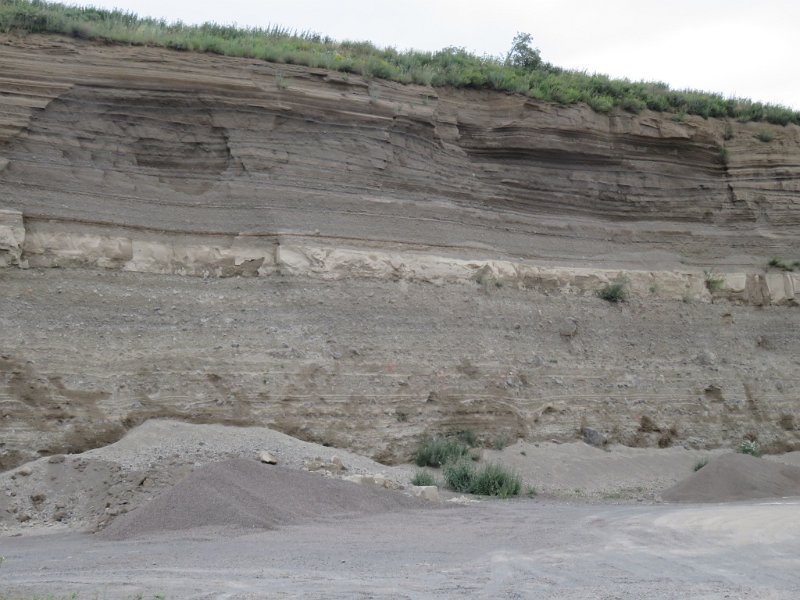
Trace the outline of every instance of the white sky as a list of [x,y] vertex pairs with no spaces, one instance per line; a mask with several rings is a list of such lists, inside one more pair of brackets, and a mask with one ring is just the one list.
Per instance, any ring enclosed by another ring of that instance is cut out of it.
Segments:
[[314,31],[337,39],[368,40],[380,46],[434,50],[449,46],[464,47],[478,54],[500,55],[508,51],[516,31],[531,33],[543,59],[556,65],[638,80],[663,81],[678,89],[687,87],[800,108],[800,0],[572,0],[488,0],[480,3],[467,0],[280,0],[234,0],[216,1],[196,0],[68,0],[76,3],[130,10],[137,14],[194,23],[207,21],[261,27],[276,24],[294,29]]

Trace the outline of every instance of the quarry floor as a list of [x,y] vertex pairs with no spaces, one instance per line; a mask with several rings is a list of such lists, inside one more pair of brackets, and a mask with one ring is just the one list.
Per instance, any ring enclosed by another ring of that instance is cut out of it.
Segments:
[[704,598],[795,599],[800,591],[800,501],[741,502],[724,505],[597,505],[534,499],[519,499],[437,509],[413,510],[352,519],[326,520],[257,533],[214,531],[195,531],[120,542],[97,541],[87,534],[38,535],[0,539],[0,551],[7,557],[2,567],[3,598],[56,597],[76,593],[78,598],[524,598],[638,598],[665,599]]

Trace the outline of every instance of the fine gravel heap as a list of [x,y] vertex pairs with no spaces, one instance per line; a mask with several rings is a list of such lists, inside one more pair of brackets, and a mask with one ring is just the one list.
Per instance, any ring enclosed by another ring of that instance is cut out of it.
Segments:
[[391,512],[421,507],[423,502],[399,492],[359,485],[285,468],[265,465],[253,460],[235,459],[206,465],[140,508],[119,518],[100,534],[105,539],[128,539],[151,533],[187,530],[206,527],[233,532],[244,529],[271,529],[308,520]]
[[792,466],[768,461],[748,455],[731,453],[716,458],[689,477],[663,492],[662,499],[668,502],[718,502],[737,501],[764,498],[774,498],[800,496],[800,467]]

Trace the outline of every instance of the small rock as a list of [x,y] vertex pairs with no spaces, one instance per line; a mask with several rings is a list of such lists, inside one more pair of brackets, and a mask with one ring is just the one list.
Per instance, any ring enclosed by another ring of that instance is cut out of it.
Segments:
[[582,431],[583,438],[584,442],[592,446],[599,447],[604,447],[608,441],[606,436],[602,433],[598,431],[591,428],[585,427]]
[[562,322],[559,327],[559,334],[564,337],[572,337],[576,335],[578,330],[578,325],[576,319],[571,318]]
[[345,467],[341,458],[335,455],[331,458],[330,462],[333,466],[338,468],[340,470],[345,470]]
[[702,366],[708,366],[712,365],[716,362],[717,358],[715,354],[708,350],[704,350],[698,354],[694,357],[694,361],[698,364]]
[[259,460],[263,463],[273,465],[277,465],[277,459],[268,452],[262,451],[259,455]]
[[49,456],[48,463],[53,464],[57,464],[62,463],[65,461],[65,457],[63,454]]
[[478,500],[467,497],[463,495],[462,496],[451,498],[447,501],[452,503],[465,505],[479,502]]
[[408,488],[415,497],[428,501],[435,502],[439,502],[440,498],[437,486],[413,486],[413,485]]
[[30,496],[30,500],[35,504],[39,504],[45,501],[47,496],[43,493],[35,493]]
[[31,520],[31,516],[26,513],[22,513],[17,516],[17,521],[21,523],[23,523],[27,522]]
[[17,470],[16,474],[20,475],[21,476],[29,476],[33,473],[31,467],[26,465]]

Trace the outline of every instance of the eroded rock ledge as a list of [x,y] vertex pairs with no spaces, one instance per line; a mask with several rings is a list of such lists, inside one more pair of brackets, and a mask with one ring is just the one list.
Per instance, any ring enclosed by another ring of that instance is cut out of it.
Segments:
[[177,235],[145,230],[23,218],[20,212],[0,210],[0,265],[30,267],[99,267],[146,273],[172,274],[209,277],[262,276],[278,273],[326,279],[369,278],[441,284],[478,283],[485,285],[508,285],[526,289],[578,294],[595,293],[610,283],[624,281],[629,292],[643,298],[707,301],[719,298],[755,305],[776,304],[796,304],[800,295],[800,273],[784,272],[744,273],[740,272],[656,271],[545,266],[527,262],[477,257],[473,259],[433,254],[434,249],[371,247],[362,243],[296,235]]

